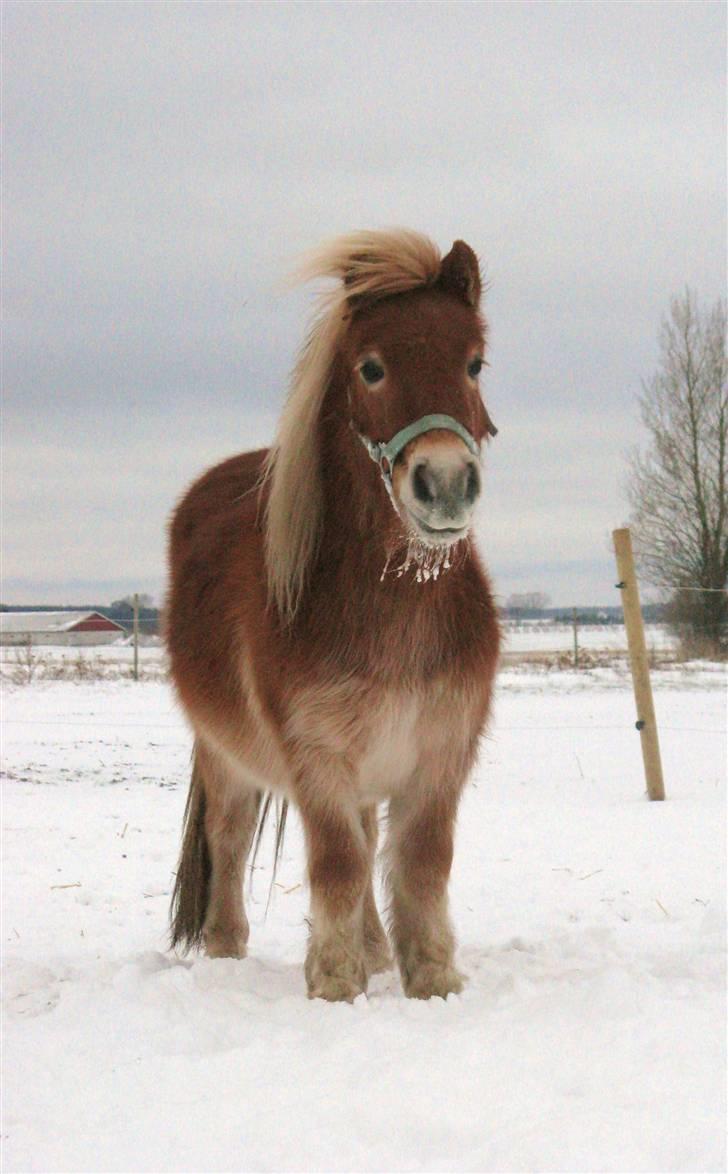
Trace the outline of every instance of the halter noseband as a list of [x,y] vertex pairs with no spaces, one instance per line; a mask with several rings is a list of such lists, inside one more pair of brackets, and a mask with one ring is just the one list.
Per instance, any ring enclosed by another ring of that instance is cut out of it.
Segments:
[[443,429],[453,432],[461,438],[474,456],[479,456],[479,446],[469,431],[453,417],[445,414],[428,414],[400,430],[389,442],[374,442],[361,433],[357,433],[372,459],[378,466],[387,491],[393,500],[392,475],[395,460],[407,444],[416,437],[429,431]]

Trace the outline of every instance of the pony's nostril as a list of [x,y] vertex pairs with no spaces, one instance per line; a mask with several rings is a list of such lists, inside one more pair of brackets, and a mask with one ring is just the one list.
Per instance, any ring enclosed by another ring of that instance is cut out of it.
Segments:
[[472,505],[480,494],[480,475],[478,467],[475,463],[471,463],[468,468],[464,495],[467,502]]
[[415,466],[412,476],[412,486],[414,494],[418,501],[426,504],[430,504],[434,501],[435,495],[432,475],[426,464],[422,463]]

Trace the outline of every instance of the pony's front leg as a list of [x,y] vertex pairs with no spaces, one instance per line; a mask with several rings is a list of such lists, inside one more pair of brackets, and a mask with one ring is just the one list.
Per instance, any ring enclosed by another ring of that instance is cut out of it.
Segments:
[[457,793],[434,793],[423,797],[404,794],[392,799],[389,808],[389,839],[388,844],[391,929],[406,996],[424,999],[461,992],[464,979],[454,965],[454,937],[448,915],[447,888],[452,862]]
[[367,843],[359,813],[350,801],[350,779],[345,768],[332,756],[319,755],[315,771],[299,784],[297,798],[306,836],[311,897],[311,930],[305,966],[309,998],[319,997],[331,1001],[351,1001],[367,988],[367,969],[363,933],[364,902],[369,880],[369,865]]

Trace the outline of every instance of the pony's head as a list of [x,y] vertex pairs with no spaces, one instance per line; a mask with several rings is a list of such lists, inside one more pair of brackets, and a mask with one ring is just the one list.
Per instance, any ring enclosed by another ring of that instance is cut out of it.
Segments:
[[492,429],[479,392],[479,376],[484,363],[485,331],[478,310],[481,286],[477,257],[467,245],[458,241],[438,268],[436,278],[421,288],[380,299],[364,294],[352,299],[352,318],[340,345],[340,358],[347,380],[348,409],[353,427],[380,468],[384,482],[407,532],[423,546],[449,546],[467,535],[481,484],[479,455],[482,439]]
[[479,310],[481,280],[477,258],[468,245],[458,240],[444,259],[429,239],[409,231],[360,233],[335,241],[313,256],[302,270],[303,277],[329,276],[339,278],[301,356],[268,468],[271,480],[266,525],[268,574],[272,595],[283,614],[293,614],[318,542],[322,508],[319,416],[328,392],[332,414],[345,423],[342,458],[350,463],[352,479],[371,485],[371,457],[379,467],[382,483],[396,511],[400,533],[420,561],[440,566],[451,546],[467,536],[481,487],[480,446],[493,428],[480,395],[479,376],[484,363],[486,332]]

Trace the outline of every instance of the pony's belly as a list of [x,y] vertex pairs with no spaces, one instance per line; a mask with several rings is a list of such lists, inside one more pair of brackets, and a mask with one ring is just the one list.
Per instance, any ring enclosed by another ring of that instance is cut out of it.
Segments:
[[293,693],[283,734],[295,760],[315,779],[322,794],[330,789],[351,794],[352,783],[357,801],[363,806],[386,799],[411,778],[417,765],[419,750],[418,725],[422,709],[422,699],[417,694],[381,689],[366,681],[348,679],[310,685]]
[[451,775],[463,777],[468,767],[469,750],[480,727],[479,713],[483,708],[470,693],[443,677],[412,691],[384,690],[374,684],[351,679],[310,685],[293,693],[283,735],[291,756],[293,779],[298,774],[316,787],[322,797],[330,793],[332,800],[352,793],[361,807],[386,800],[411,784],[421,782],[426,788]]
[[363,752],[358,762],[357,781],[359,798],[364,803],[374,803],[388,798],[412,777],[416,769],[419,753],[418,725],[422,708],[420,699],[412,695],[388,695],[377,710],[366,732]]
[[242,724],[234,730],[219,731],[208,725],[196,725],[196,731],[198,736],[218,759],[220,766],[224,768],[228,785],[234,791],[243,792],[258,791],[265,793],[269,791],[286,798],[292,798],[291,782],[287,765],[278,751],[275,741],[267,727],[250,728]]

